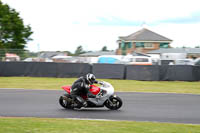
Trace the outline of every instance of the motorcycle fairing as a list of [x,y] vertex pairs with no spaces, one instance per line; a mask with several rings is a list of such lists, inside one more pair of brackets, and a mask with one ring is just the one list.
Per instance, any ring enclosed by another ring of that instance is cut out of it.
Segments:
[[91,87],[89,91],[93,94],[96,95],[100,92],[100,88],[99,87],[94,85],[90,85],[90,87]]
[[62,86],[63,90],[64,89],[69,95],[71,91],[69,90],[71,90],[71,86]]
[[104,103],[107,99],[107,97],[103,97],[99,99],[95,98],[88,98],[88,102],[89,101],[96,105],[96,106],[100,106],[104,105]]
[[[96,95],[100,92],[100,88],[99,87],[94,85],[90,85],[90,87],[91,87],[89,91],[93,94]],[[65,85],[67,86],[62,86],[63,89],[69,94],[70,94],[71,86]]]

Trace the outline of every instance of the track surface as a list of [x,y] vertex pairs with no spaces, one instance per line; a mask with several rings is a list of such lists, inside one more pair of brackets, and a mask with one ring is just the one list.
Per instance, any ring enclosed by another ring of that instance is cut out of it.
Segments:
[[0,89],[0,116],[23,117],[39,117],[62,118],[73,118],[96,119],[124,120],[139,121],[153,121],[164,122],[187,123],[200,124],[200,95],[182,94],[176,94],[142,93],[117,93],[123,100],[123,105],[121,109],[117,111],[111,111],[106,108],[97,108],[78,110],[67,110],[62,108],[58,103],[59,96],[63,94],[65,91],[45,90],[34,90],[12,89]]

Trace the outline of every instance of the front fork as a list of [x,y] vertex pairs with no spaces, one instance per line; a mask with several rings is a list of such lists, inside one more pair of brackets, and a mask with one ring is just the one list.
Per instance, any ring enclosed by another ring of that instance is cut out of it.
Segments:
[[108,98],[108,102],[109,102],[112,107],[113,105],[113,104],[111,100],[109,100],[113,97],[118,97],[115,95],[113,95]]

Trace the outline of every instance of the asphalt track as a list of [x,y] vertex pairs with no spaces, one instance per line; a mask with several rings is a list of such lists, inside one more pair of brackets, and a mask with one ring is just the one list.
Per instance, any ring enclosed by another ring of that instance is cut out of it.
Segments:
[[200,95],[184,94],[145,93],[123,93],[121,92],[115,93],[123,99],[123,105],[121,109],[116,111],[111,111],[106,108],[94,108],[79,110],[68,110],[64,109],[59,105],[58,100],[59,96],[63,94],[65,91],[47,90],[35,90],[13,89],[0,89],[0,116],[9,117],[29,117],[68,118],[94,119],[124,120],[135,121],[149,121],[166,122],[183,123],[200,124]]

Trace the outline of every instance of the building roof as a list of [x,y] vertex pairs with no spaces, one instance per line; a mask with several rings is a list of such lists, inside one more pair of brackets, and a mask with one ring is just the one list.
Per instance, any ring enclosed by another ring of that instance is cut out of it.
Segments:
[[44,52],[40,52],[39,57],[42,58],[50,58],[54,56],[61,55],[67,55],[67,53],[66,52],[62,52],[48,51],[42,51]]
[[134,33],[124,37],[119,37],[120,40],[127,41],[162,41],[171,42],[172,40],[156,33],[145,28],[142,29]]
[[93,51],[95,52],[91,51],[93,52],[89,52],[79,55],[82,56],[95,56],[108,55],[115,55],[115,51]]
[[148,54],[154,54],[169,53],[185,53],[190,54],[188,53],[193,54],[199,54],[200,52],[200,48],[159,48],[161,49],[149,51]]

